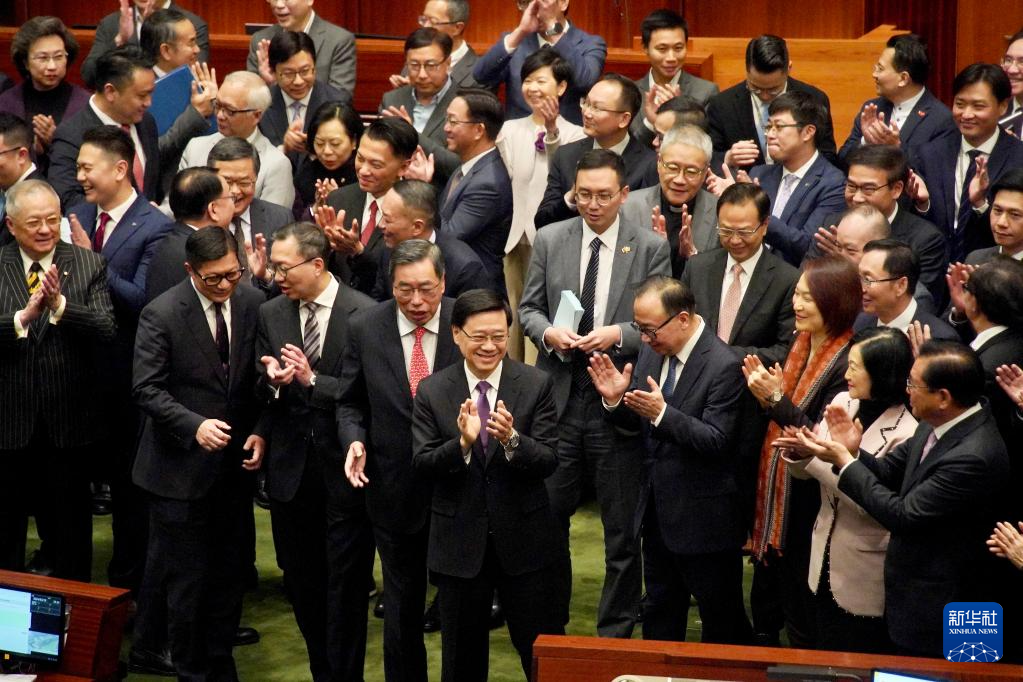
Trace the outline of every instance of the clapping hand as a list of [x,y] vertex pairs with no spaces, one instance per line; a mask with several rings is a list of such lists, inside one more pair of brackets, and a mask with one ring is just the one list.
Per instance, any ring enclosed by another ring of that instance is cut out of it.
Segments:
[[784,387],[783,370],[777,362],[772,368],[765,367],[759,357],[755,355],[748,355],[744,358],[742,370],[747,382],[749,390],[763,407],[767,407],[771,404],[770,399],[776,391],[783,391]]
[[688,204],[683,204],[681,215],[681,223],[679,235],[678,252],[680,257],[687,259],[698,254],[693,239],[692,229],[693,217],[688,213]]
[[268,261],[267,244],[265,236],[260,233],[256,233],[253,238],[254,243],[245,242],[245,250],[249,268],[251,275],[263,281],[267,281],[267,265]]
[[871,104],[867,107],[873,107],[876,113],[873,120],[869,122],[865,127],[862,124],[863,117],[861,115],[861,128],[863,132],[864,139],[869,143],[873,144],[900,145],[899,130],[898,126],[893,120],[890,125],[885,123],[885,114],[876,110],[876,105]]
[[929,192],[925,181],[917,174],[910,169],[908,180],[906,184],[906,194],[913,200],[915,208],[922,213],[929,209],[930,205]]
[[54,262],[46,271],[43,275],[41,281],[41,287],[46,305],[52,312],[56,312],[60,306],[61,300],[63,297],[61,291],[61,274]]
[[919,356],[920,349],[924,343],[931,340],[932,336],[930,326],[925,324],[923,326],[919,320],[915,320],[909,326],[906,331],[908,337],[910,342],[912,351],[914,358]]
[[972,265],[958,262],[950,264],[946,276],[946,281],[950,296],[950,301],[953,307],[962,315],[965,311],[964,286],[972,273],[976,268]]
[[393,88],[397,88],[409,85],[410,81],[409,77],[398,74],[393,74],[388,78],[389,82]]
[[357,255],[362,253],[364,247],[361,241],[358,221],[353,219],[351,229],[344,228],[345,211],[336,212],[334,208],[328,205],[322,205],[314,207],[314,216],[317,224],[324,232],[333,250],[346,255]]
[[853,419],[843,406],[831,404],[825,408],[824,416],[832,440],[841,444],[848,451],[851,456],[858,452],[863,432],[863,427],[859,419]]
[[979,208],[986,202],[990,181],[987,166],[988,159],[987,155],[979,155],[976,160],[976,169],[975,174],[968,187],[969,200],[972,206]]
[[410,162],[403,175],[404,179],[413,179],[422,180],[426,182],[431,182],[435,171],[435,159],[432,153],[427,156],[420,145],[414,153]]
[[338,184],[336,180],[332,178],[325,178],[315,180],[315,199],[314,206],[316,207],[325,205],[328,197],[332,192],[338,190]]
[[491,413],[486,426],[487,433],[503,444],[506,444],[514,431],[514,418],[507,409],[503,400],[498,400],[496,407]]
[[[1023,570],[1023,535],[1009,522],[997,522],[993,532],[987,542],[990,551],[997,556],[1009,560],[1015,568]],[[1023,522],[1019,522],[1019,529],[1023,531]]]
[[1018,410],[1023,410],[1023,369],[1017,364],[1010,365],[1001,365],[996,370],[996,380],[998,384],[1002,389],[1015,404]]
[[654,233],[665,239],[668,239],[666,223],[666,217],[662,215],[661,211],[659,206],[654,206],[651,213],[651,226]]
[[303,131],[304,122],[302,118],[291,122],[288,127],[284,135],[283,142],[283,151],[286,153],[290,152],[300,154],[307,152],[307,133]]
[[826,227],[819,227],[814,237],[816,245],[821,252],[826,255],[845,257],[837,238],[837,227],[833,225]]
[[736,183],[736,179],[733,175],[728,165],[724,165],[722,171],[722,176],[716,175],[713,171],[708,169],[705,184],[706,189],[713,194],[718,197],[730,186]]
[[41,114],[35,114],[32,118],[32,123],[35,139],[35,149],[37,153],[43,153],[51,144],[56,127],[56,123],[52,116]]
[[590,357],[590,365],[587,369],[594,386],[605,402],[609,405],[617,405],[621,400],[631,382],[633,367],[631,363],[627,364],[622,372],[617,369],[607,354],[595,354]]
[[457,419],[457,423],[460,434],[460,447],[463,452],[468,451],[476,441],[481,429],[481,422],[475,402],[470,399],[466,399],[461,405]]
[[637,389],[625,393],[623,400],[626,406],[642,417],[650,421],[655,420],[661,413],[665,405],[665,401],[657,381],[653,377],[647,376],[647,383],[650,391],[644,391]]
[[268,383],[275,388],[290,384],[294,378],[295,368],[293,365],[286,365],[282,367],[279,361],[272,356],[265,355],[260,358],[260,362],[264,365]]
[[540,100],[536,106],[536,111],[543,118],[545,129],[547,136],[552,137],[557,133],[557,121],[560,111],[559,99],[553,95],[546,95]]
[[411,116],[404,105],[398,107],[390,106],[380,112],[383,117],[395,117],[404,120],[410,124],[413,124],[413,120]]
[[83,249],[92,250],[93,246],[92,241],[81,225],[76,215],[72,213],[68,215],[68,219],[71,232],[71,239],[73,244]]
[[760,154],[760,148],[756,141],[752,140],[742,140],[734,143],[730,149],[726,152],[724,161],[725,165],[732,166],[752,166],[756,161]]

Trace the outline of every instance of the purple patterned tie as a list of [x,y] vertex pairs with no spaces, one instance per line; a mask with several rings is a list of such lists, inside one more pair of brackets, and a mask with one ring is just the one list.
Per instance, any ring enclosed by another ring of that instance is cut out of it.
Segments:
[[485,453],[488,443],[487,421],[489,421],[491,408],[487,396],[487,392],[491,387],[487,381],[480,381],[476,388],[478,392],[477,405],[477,410],[481,426],[478,439]]

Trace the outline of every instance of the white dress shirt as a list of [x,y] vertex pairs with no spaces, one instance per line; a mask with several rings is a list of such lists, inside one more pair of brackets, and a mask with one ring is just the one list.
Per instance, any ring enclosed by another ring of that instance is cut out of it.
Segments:
[[136,191],[132,188],[129,198],[124,202],[116,206],[109,210],[104,210],[97,205],[97,218],[96,227],[98,230],[100,214],[106,213],[111,217],[107,223],[104,232],[103,247],[108,242],[115,229],[119,226],[121,221],[138,196]]
[[893,122],[901,131],[905,126],[907,120],[926,90],[926,88],[922,88],[917,94],[909,99],[899,104],[894,104],[891,116],[891,120],[887,122],[890,126]]
[[[21,314],[26,309],[22,309],[14,315],[14,325],[17,339],[22,339],[28,337],[28,329],[22,325],[20,320]],[[62,293],[57,310],[50,313],[49,323],[54,325],[58,324],[66,307],[66,299]],[[38,261],[42,269],[39,274],[41,280],[47,271],[51,266],[53,262],[55,250],[50,250],[52,251]],[[23,266],[23,272],[26,282],[31,266],[35,261],[19,248]],[[61,274],[62,278],[66,273]]]
[[[741,263],[742,267],[742,271],[740,275],[740,305],[748,288],[751,276],[757,265],[763,253],[764,249],[762,244],[761,247],[749,258]],[[733,280],[732,268],[738,263],[730,253],[726,260],[726,265],[722,282],[720,301],[723,307],[726,298],[727,292]]]
[[783,167],[781,182],[779,186],[779,194],[784,186],[787,177],[794,174],[798,179],[793,185],[788,198],[790,199],[801,181],[805,176],[811,167],[817,160],[819,156],[819,152],[815,151],[808,161],[794,171],[790,171]]
[[463,179],[468,174],[472,167],[478,163],[485,155],[496,149],[496,147],[492,147],[463,162],[460,167]]
[[907,306],[901,313],[887,323],[882,322],[878,317],[877,326],[882,327],[887,327],[897,329],[905,333],[912,323],[918,307],[916,300],[911,297]]
[[[137,129],[137,125],[133,124],[128,125],[135,152],[140,161],[144,172],[146,166],[146,156]],[[94,94],[89,100],[89,105],[103,124],[110,125],[121,128],[121,124],[113,119],[101,110],[96,104],[97,95]]]
[[[497,399],[503,367],[503,359],[485,380],[491,387],[487,390],[486,395],[492,414],[497,408]],[[475,405],[479,398],[478,384],[481,380],[473,374],[469,368],[467,363],[463,363],[465,373],[470,393],[470,398]],[[472,453],[472,446],[462,454],[466,465],[470,465]],[[486,423],[481,421],[481,434],[486,428]],[[505,451],[506,459],[510,459],[509,453]],[[494,436],[488,434],[488,438],[494,438]]]
[[[190,279],[193,289],[198,297],[205,315],[211,336],[216,341],[216,315],[215,304],[197,289],[194,282]],[[230,298],[221,304],[221,312],[225,320],[229,343],[232,335],[231,316],[231,311]]]
[[971,145],[961,136],[961,146],[956,165],[953,191],[954,211],[953,215],[954,229],[958,229],[958,218],[962,188],[970,162],[968,152],[976,149],[986,156],[990,156],[997,142],[1001,130],[996,127],[994,134],[987,140],[977,147]]
[[975,351],[979,350],[985,343],[1008,329],[1008,327],[1001,325],[995,325],[977,334],[975,338],[970,343],[970,347]]
[[606,310],[609,294],[612,266],[620,228],[620,218],[616,217],[612,225],[599,235],[594,232],[587,224],[583,222],[580,252],[579,290],[581,295],[585,284],[585,278],[592,251],[590,245],[594,238],[599,239],[601,244],[598,254],[597,280],[594,294],[593,329],[604,326]]
[[[327,287],[312,301],[318,305],[316,312],[316,320],[319,331],[321,355],[325,342],[332,309],[339,290],[339,285],[335,277],[331,275]],[[299,308],[301,328],[304,342],[305,326],[310,313],[303,300]]]
[[[624,150],[628,145],[630,140],[630,136],[627,132],[622,140],[618,143],[606,149],[614,152],[620,156],[624,155]],[[595,138],[593,144],[593,149],[597,150],[600,149],[604,149],[599,144]]]
[[[401,340],[406,372],[406,377],[410,379],[412,355],[415,343],[415,330],[419,327],[405,316],[400,307],[396,306],[397,312],[397,321],[398,329]],[[440,306],[434,315],[424,326],[426,330],[421,340],[423,352],[431,373],[435,370],[435,358],[439,332]]]
[[469,46],[467,42],[463,40],[460,46],[451,51],[450,58],[449,70],[455,66],[469,51]]

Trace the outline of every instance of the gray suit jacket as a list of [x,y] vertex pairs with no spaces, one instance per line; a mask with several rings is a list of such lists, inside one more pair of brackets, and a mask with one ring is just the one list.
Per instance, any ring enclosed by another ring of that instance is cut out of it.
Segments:
[[[435,173],[434,182],[441,187],[461,163],[459,156],[447,149],[444,129],[447,107],[457,95],[459,84],[451,73],[452,84],[438,103],[419,136],[420,144],[427,155],[433,154],[435,159]],[[404,106],[411,116],[415,102],[412,85],[406,85],[387,92],[383,95],[380,107],[380,112],[392,106],[397,107]]]
[[[693,217],[692,228],[694,244],[699,254],[721,247],[716,231],[717,219],[716,209],[717,197],[702,188],[696,198],[696,211]],[[652,209],[661,204],[661,189],[659,185],[631,192],[622,208],[623,220],[646,229],[650,229]],[[686,263],[678,254],[679,233],[670,229],[668,234],[673,276],[679,277]]]
[[[355,36],[347,30],[327,21],[317,14],[314,18],[308,34],[313,41],[316,52],[316,66],[318,78],[325,80],[334,87],[354,93],[356,82],[356,49]],[[255,33],[252,37],[246,66],[247,70],[258,73],[257,47],[262,39],[270,40],[283,30],[277,23]]]
[[[683,70],[679,81],[679,85],[682,95],[691,99],[705,107],[710,99],[719,93],[719,88],[716,83],[695,76]],[[651,147],[655,136],[654,132],[644,124],[644,118],[642,108],[637,114],[630,127],[630,134]],[[645,76],[634,81],[643,96],[650,90],[650,76],[649,71]]]
[[[519,308],[520,322],[526,334],[540,350],[536,365],[553,377],[555,398],[560,416],[566,406],[571,386],[571,364],[548,350],[543,342],[544,331],[552,325],[564,290],[571,290],[577,297],[581,296],[580,270],[583,229],[583,218],[578,217],[549,225],[537,233]],[[640,346],[640,334],[631,327],[635,286],[652,274],[670,275],[670,265],[667,243],[641,222],[629,221],[622,211],[616,248],[614,252],[606,309],[603,320],[605,325],[618,325],[621,330],[621,347],[611,349],[617,365],[634,361]]]

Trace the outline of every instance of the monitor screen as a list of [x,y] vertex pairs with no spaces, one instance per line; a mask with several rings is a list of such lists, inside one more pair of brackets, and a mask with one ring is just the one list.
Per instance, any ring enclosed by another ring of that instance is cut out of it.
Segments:
[[32,591],[0,585],[0,658],[43,663],[59,663],[63,639],[65,604],[64,598],[59,595]]
[[905,673],[879,670],[873,672],[872,682],[940,682],[939,678],[919,676]]

